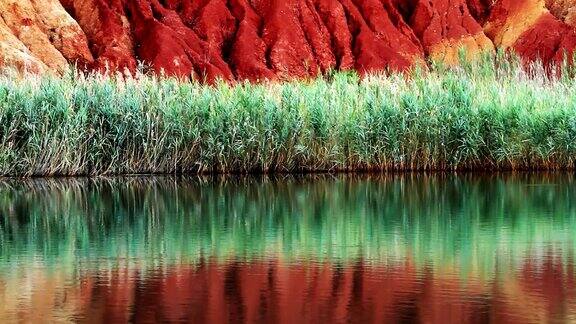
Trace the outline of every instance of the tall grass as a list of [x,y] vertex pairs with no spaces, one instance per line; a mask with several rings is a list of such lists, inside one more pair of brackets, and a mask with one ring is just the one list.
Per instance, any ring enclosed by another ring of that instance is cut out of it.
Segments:
[[504,56],[486,57],[454,69],[436,65],[429,69],[417,70],[410,74],[373,75],[361,79],[353,73],[336,73],[313,80],[257,84],[241,83],[210,86],[142,75],[132,78],[76,75],[72,73],[62,78],[49,77],[0,77],[0,174],[5,176],[231,172],[284,172],[365,170],[574,169],[576,154],[576,80],[569,68],[558,77],[541,67],[524,69],[514,60]]

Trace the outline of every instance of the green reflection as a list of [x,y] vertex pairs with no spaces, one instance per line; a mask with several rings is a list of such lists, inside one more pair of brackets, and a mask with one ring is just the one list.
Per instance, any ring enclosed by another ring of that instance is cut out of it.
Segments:
[[193,264],[208,258],[218,261],[229,259],[279,258],[296,262],[351,262],[361,259],[368,263],[383,264],[412,261],[421,266],[445,267],[456,266],[464,273],[471,271],[486,275],[515,267],[528,258],[538,261],[551,256],[572,260],[574,256],[574,235],[576,231],[576,187],[573,174],[420,175],[340,176],[315,176],[260,178],[173,178],[169,177],[137,178],[42,180],[5,180],[0,183],[0,268],[21,262],[41,262],[48,265],[72,265],[82,262],[82,267],[110,267],[119,262],[136,263],[141,267],[184,262]]

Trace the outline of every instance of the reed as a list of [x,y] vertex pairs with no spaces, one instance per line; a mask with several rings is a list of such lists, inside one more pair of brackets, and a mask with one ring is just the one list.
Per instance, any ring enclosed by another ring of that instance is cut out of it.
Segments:
[[206,173],[422,170],[471,170],[574,169],[576,153],[576,82],[574,70],[567,64],[552,70],[538,64],[523,69],[517,60],[501,54],[495,57],[487,55],[476,61],[452,68],[434,64],[428,69],[417,69],[407,74],[372,75],[361,78],[350,72],[331,73],[318,79],[256,84],[247,83],[206,85],[144,75],[127,78],[108,76],[70,74],[58,78],[49,76],[20,78],[9,76],[0,77],[0,175],[17,176]]

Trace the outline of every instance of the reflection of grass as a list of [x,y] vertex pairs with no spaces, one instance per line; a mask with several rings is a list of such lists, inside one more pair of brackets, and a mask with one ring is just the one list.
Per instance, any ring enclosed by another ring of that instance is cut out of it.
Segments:
[[32,180],[27,182],[9,181],[2,183],[0,191],[1,234],[0,263],[37,259],[53,264],[106,259],[112,263],[123,257],[139,263],[172,262],[197,262],[203,257],[252,259],[272,255],[289,259],[334,260],[355,260],[359,258],[379,264],[411,258],[419,264],[431,263],[436,266],[455,265],[477,271],[490,272],[498,266],[512,266],[528,255],[533,257],[554,251],[573,258],[574,247],[572,238],[576,233],[576,187],[572,178],[566,175],[544,177],[514,176],[447,176],[405,175],[368,177],[328,177],[271,179],[225,178],[214,182],[203,179],[143,178],[88,180]]
[[416,72],[408,77],[399,75],[369,77],[361,81],[355,75],[342,73],[315,80],[255,85],[248,84],[207,86],[148,77],[120,80],[101,77],[28,78],[23,81],[0,77],[0,174],[13,175],[147,173],[255,171],[284,171],[357,169],[573,168],[576,154],[576,82],[567,71],[560,80],[549,81],[538,68],[532,74],[523,72],[512,59],[500,57],[483,59],[455,70],[435,65],[429,72]]

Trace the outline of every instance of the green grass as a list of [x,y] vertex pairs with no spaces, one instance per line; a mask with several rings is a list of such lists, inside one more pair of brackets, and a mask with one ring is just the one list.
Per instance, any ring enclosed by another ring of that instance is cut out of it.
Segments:
[[450,69],[439,65],[409,74],[374,75],[361,79],[351,73],[337,73],[313,80],[258,84],[219,84],[211,86],[141,75],[127,79],[113,77],[69,75],[61,78],[49,77],[0,77],[0,176],[131,174],[152,173],[358,171],[374,170],[443,170],[574,169],[576,154],[576,77],[569,67],[560,77],[551,77],[541,68],[522,69],[515,60],[499,55]]

